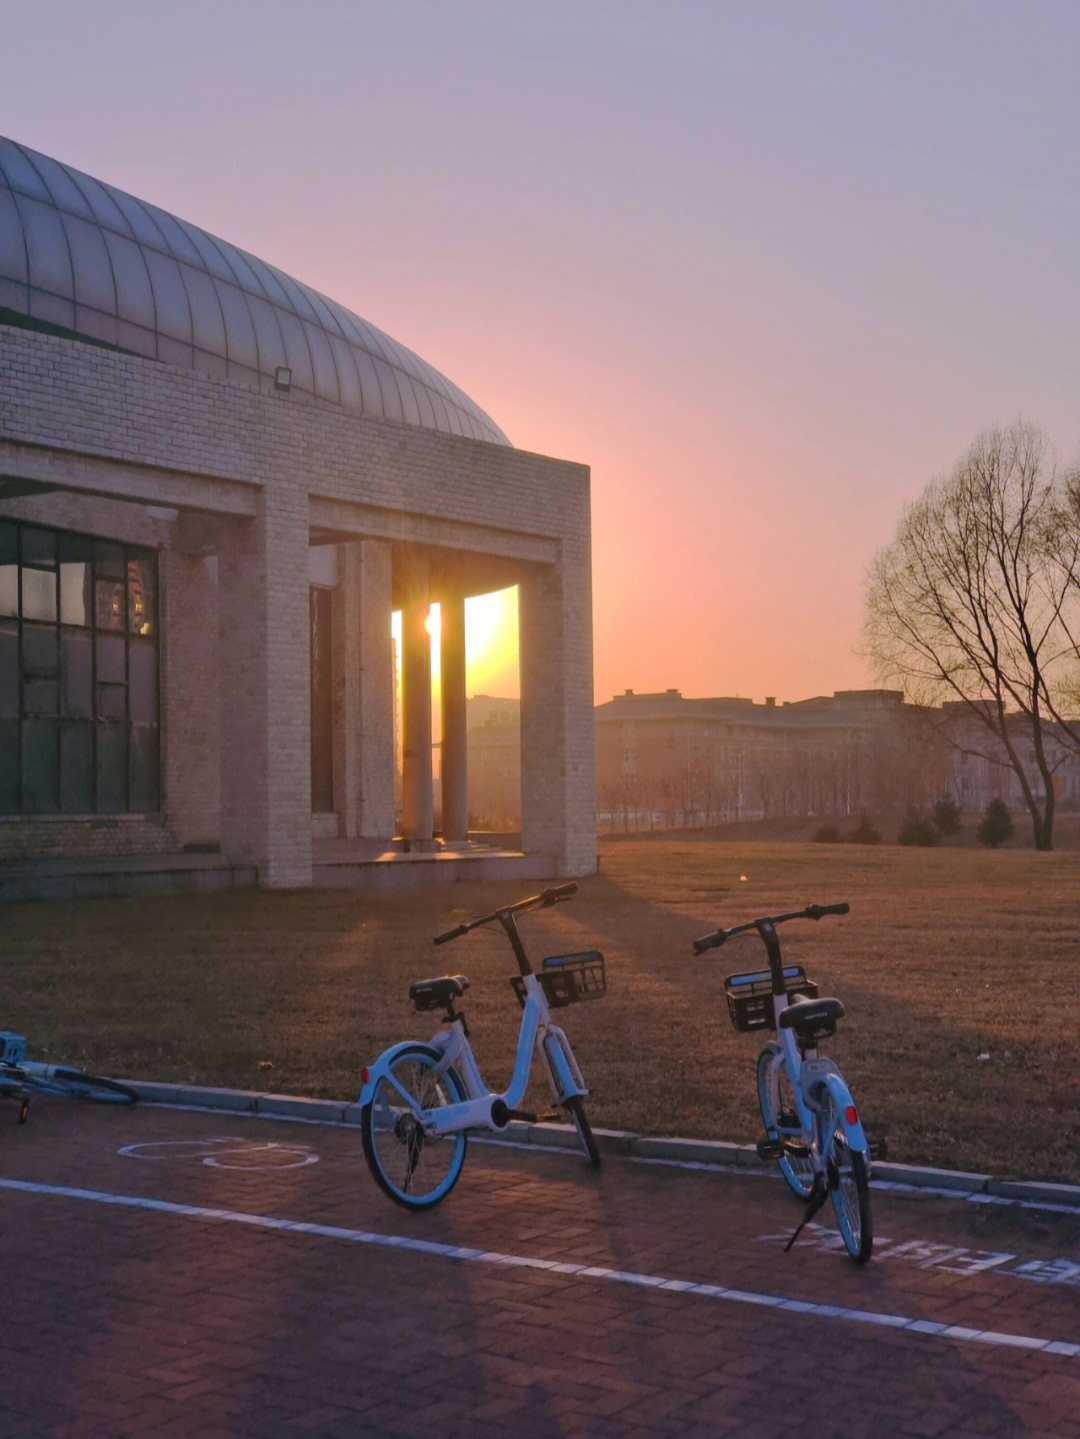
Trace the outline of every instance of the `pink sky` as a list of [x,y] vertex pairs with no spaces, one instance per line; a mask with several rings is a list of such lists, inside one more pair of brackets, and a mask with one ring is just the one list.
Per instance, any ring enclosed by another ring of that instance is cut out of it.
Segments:
[[889,540],[902,506],[961,455],[982,427],[1023,417],[1041,424],[1065,459],[1080,451],[1077,397],[1080,198],[1080,11],[1062,4],[686,3],[382,0],[357,3],[39,4],[6,10],[0,128],[9,136],[167,208],[270,261],[358,312],[437,366],[489,412],[516,445],[592,466],[596,699],[628,688],[795,698],[871,682],[858,647],[864,575],[875,548]]

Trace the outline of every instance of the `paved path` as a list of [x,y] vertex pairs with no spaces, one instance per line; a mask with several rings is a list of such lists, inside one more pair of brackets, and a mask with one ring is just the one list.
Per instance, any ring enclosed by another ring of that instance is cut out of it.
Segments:
[[869,1266],[857,1270],[837,1247],[831,1219],[782,1253],[798,1209],[781,1182],[770,1176],[609,1159],[596,1176],[573,1154],[472,1144],[460,1184],[439,1210],[418,1217],[390,1205],[367,1175],[356,1130],[159,1109],[113,1110],[36,1100],[28,1126],[16,1125],[14,1106],[0,1107],[0,1435],[7,1439],[107,1439],[112,1436],[404,1439],[696,1436],[1073,1436],[1080,1432],[1080,1212],[875,1189],[876,1248]]

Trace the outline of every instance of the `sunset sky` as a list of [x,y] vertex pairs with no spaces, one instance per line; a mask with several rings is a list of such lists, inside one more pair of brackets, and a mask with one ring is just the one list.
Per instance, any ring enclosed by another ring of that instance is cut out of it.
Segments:
[[3,8],[0,131],[233,241],[348,306],[441,369],[496,420],[516,446],[589,464],[592,478],[596,700],[628,688],[794,699],[872,682],[858,653],[864,573],[876,548],[889,541],[902,506],[961,455],[982,428],[1022,417],[1040,424],[1065,460],[1080,452],[1080,8],[1071,3],[726,3],[722,0],[372,0],[287,6],[272,0],[157,5],[11,0]]

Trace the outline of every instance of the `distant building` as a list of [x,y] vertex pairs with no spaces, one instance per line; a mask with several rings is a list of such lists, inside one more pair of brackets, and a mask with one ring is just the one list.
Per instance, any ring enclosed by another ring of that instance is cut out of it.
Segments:
[[477,695],[467,700],[468,730],[469,811],[470,829],[503,832],[519,829],[521,819],[520,700]]
[[691,827],[741,819],[818,815],[839,816],[924,802],[940,794],[949,773],[943,747],[924,740],[916,765],[911,764],[911,739],[918,713],[894,691],[848,691],[783,705],[770,698],[762,704],[738,697],[687,699],[674,689],[652,694],[625,693],[596,708],[598,808],[612,828]]
[[[781,704],[770,698],[762,704],[738,697],[690,699],[673,690],[638,695],[629,690],[596,708],[597,797],[601,826],[615,830],[694,827],[752,818],[884,815],[928,805],[947,791],[970,813],[981,812],[991,798],[1001,795],[1012,808],[1023,808],[1024,798],[1004,750],[963,704],[930,711],[905,703],[899,691],[857,690]],[[1047,737],[1058,801],[1064,808],[1080,806],[1080,756],[1049,728]],[[1018,720],[1016,742],[1034,775],[1030,741]]]

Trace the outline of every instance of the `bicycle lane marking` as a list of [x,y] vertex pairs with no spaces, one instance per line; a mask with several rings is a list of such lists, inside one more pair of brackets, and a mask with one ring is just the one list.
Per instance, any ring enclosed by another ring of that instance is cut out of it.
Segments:
[[0,1189],[41,1196],[138,1210],[186,1219],[233,1224],[379,1248],[394,1249],[503,1269],[522,1269],[632,1287],[691,1295],[726,1303],[770,1308],[780,1312],[848,1322],[962,1343],[1022,1350],[1074,1359],[1080,1358],[1080,1343],[963,1326],[880,1311],[863,1310],[708,1283],[508,1253],[278,1217],[93,1190],[0,1178]]
[[319,1154],[308,1146],[272,1141],[258,1141],[229,1137],[215,1137],[198,1140],[158,1141],[129,1144],[116,1150],[120,1157],[154,1161],[179,1163],[192,1162],[213,1168],[247,1171],[258,1170],[299,1168],[319,1162]]

